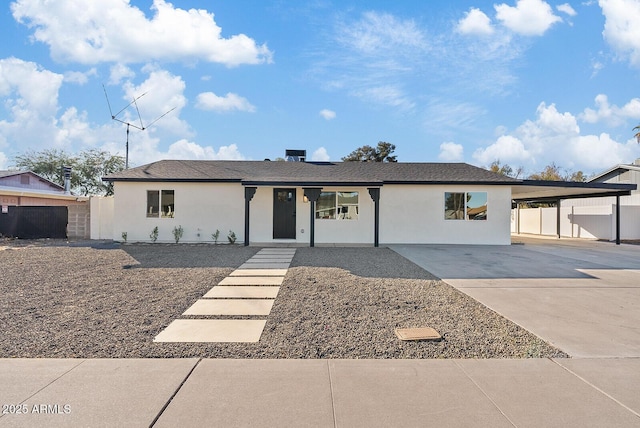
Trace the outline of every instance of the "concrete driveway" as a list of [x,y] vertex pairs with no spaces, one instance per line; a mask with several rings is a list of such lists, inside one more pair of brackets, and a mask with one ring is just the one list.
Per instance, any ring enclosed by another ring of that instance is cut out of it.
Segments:
[[553,240],[518,237],[511,246],[413,245],[395,245],[392,249],[480,302],[572,356],[586,358],[640,357],[640,246],[570,239]]

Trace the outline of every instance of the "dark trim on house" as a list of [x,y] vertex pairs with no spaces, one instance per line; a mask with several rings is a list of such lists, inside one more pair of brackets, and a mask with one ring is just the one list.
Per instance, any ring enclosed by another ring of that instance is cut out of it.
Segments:
[[315,247],[315,205],[320,196],[322,188],[303,188],[303,197],[307,197],[309,201],[310,211],[310,230],[309,228],[310,236],[310,247]]
[[244,187],[245,210],[245,214],[244,235],[244,246],[249,246],[250,220],[250,202],[255,194],[257,189],[256,187]]
[[379,213],[380,187],[374,188],[368,188],[368,191],[374,203],[374,247],[379,247]]

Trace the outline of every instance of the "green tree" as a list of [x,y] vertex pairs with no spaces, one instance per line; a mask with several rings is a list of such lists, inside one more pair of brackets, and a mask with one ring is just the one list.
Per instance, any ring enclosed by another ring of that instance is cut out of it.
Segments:
[[395,151],[396,146],[390,143],[384,142],[380,142],[378,142],[377,147],[373,147],[366,145],[358,148],[352,152],[347,156],[342,158],[343,161],[370,162],[397,162],[397,156],[391,154]]
[[563,171],[563,169],[552,162],[552,163],[546,166],[542,172],[531,174],[528,178],[532,180],[557,181],[569,181],[584,182],[586,181],[586,177],[582,171]]
[[40,151],[28,151],[14,157],[15,166],[21,170],[28,170],[64,187],[64,176],[63,167],[73,168],[70,183],[72,191],[77,194],[86,196],[91,195],[113,195],[113,183],[106,183],[101,180],[103,176],[126,169],[123,156],[113,155],[108,152],[94,149],[83,151],[76,155],[70,154],[62,150],[52,149],[47,149]]
[[502,165],[500,160],[494,160],[487,169],[490,171],[506,176],[514,178],[518,178],[523,172],[523,167],[519,167],[514,171],[510,165],[506,164]]

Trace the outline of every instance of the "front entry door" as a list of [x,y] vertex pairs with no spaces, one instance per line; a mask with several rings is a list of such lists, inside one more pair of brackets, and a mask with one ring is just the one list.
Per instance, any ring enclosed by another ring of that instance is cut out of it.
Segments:
[[278,189],[274,189],[273,222],[273,239],[296,239],[296,189]]

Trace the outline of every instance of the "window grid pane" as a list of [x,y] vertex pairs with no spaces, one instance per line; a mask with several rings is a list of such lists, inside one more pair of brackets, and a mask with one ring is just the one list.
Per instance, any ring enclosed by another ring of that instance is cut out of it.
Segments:
[[159,217],[159,191],[147,191],[147,206],[146,217]]
[[316,209],[316,219],[336,219],[336,192],[321,192],[320,196],[317,202]]

